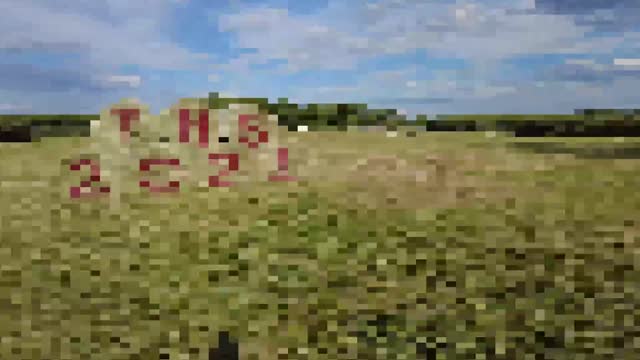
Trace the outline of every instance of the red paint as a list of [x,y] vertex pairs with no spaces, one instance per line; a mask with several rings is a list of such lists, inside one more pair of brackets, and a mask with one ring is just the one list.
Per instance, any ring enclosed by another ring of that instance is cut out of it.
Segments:
[[[145,172],[150,171],[150,167],[153,165],[158,165],[179,166],[179,159],[175,158],[166,159],[156,158],[154,159],[141,159],[140,162],[139,168],[141,172]],[[155,193],[160,192],[160,193],[167,192],[177,192],[179,189],[179,181],[170,181],[168,186],[151,186],[150,181],[144,180],[139,183],[140,188],[149,188],[150,191]]]
[[71,187],[70,190],[70,197],[73,198],[79,198],[83,195],[80,190],[82,188],[78,187]]
[[218,175],[209,176],[209,187],[229,187],[234,183],[227,181],[224,182],[220,180],[220,176],[228,176],[231,171],[237,171],[239,168],[239,154],[235,153],[231,154],[211,153],[208,155],[209,163],[215,165],[219,164],[219,160],[226,159],[228,160],[228,164],[226,169],[220,170]]
[[288,160],[289,162],[288,153],[288,148],[278,148],[278,175],[270,175],[268,178],[269,181],[276,182],[280,182],[295,181],[296,177],[287,174],[288,172]]
[[248,126],[249,121],[258,119],[258,115],[256,114],[240,114],[238,117],[238,118],[240,125],[245,127]]
[[258,132],[258,142],[253,142],[249,141],[249,134],[243,136],[239,136],[239,143],[246,143],[250,149],[254,149],[258,148],[260,143],[268,143],[268,131],[260,131],[260,125],[249,125],[249,122],[253,120],[255,121],[259,121],[259,115],[255,114],[240,114],[238,120],[239,118],[239,132],[243,134],[246,132],[250,133],[254,132]]
[[263,143],[267,143],[268,141],[268,132],[266,131],[260,131],[258,135],[258,142]]
[[175,158],[165,159],[161,159],[155,158],[157,159],[141,159],[140,162],[140,171],[149,171],[151,165],[166,165],[175,166],[179,165],[179,159]]
[[189,118],[189,110],[187,109],[180,109],[179,112],[179,142],[183,143],[188,142],[189,142],[189,129],[190,125]]
[[[200,109],[197,126],[199,134],[199,145],[202,149],[208,147],[209,141],[209,113],[208,109]],[[190,140],[190,136],[189,131],[191,126],[195,126],[190,122],[190,109],[179,109],[179,141],[182,143],[188,143]]]
[[[198,119],[193,122],[190,118],[190,109],[179,109],[179,143],[189,142],[189,131],[191,126],[197,126],[199,134],[198,138],[199,148],[206,148],[209,143],[209,109],[200,109],[198,113]],[[91,174],[88,180],[81,181],[80,187],[70,187],[71,198],[90,197],[110,192],[110,187],[106,186],[97,188],[92,186],[93,183],[100,181],[100,167],[97,160],[87,159],[80,159],[70,163],[70,170],[79,171],[83,165],[89,165]],[[246,143],[249,148],[254,149],[261,143],[268,143],[268,131],[260,131],[260,125],[249,125],[249,121],[259,121],[259,114],[241,114],[238,118],[240,132],[246,134],[239,137],[239,143]],[[221,181],[221,177],[230,175],[230,173],[239,169],[239,153],[209,153],[208,158],[210,164],[219,165],[220,160],[227,160],[226,168],[220,170],[218,175],[209,176],[209,187],[228,187],[234,183],[227,181]],[[132,121],[139,120],[140,109],[112,109],[111,114],[120,116],[120,130],[123,135],[123,139],[129,139]],[[288,175],[288,148],[278,148],[278,165],[277,174],[268,176],[269,181],[295,181],[295,177]],[[139,168],[141,172],[150,171],[152,165],[160,165],[177,166],[181,164],[178,158],[162,159],[140,159]],[[147,188],[154,193],[164,193],[169,192],[174,193],[179,191],[179,181],[169,181],[168,186],[153,186],[149,180],[141,180],[138,185],[142,188]],[[258,132],[258,142],[253,142],[249,140],[251,132]],[[90,192],[86,193],[81,192],[81,188],[91,188]]]
[[[70,167],[71,171],[80,171],[82,166],[89,165],[90,167],[90,174],[89,180],[81,180],[79,187],[70,187],[70,194],[71,198],[79,198],[94,197],[102,193],[109,193],[109,187],[102,187],[98,188],[92,187],[92,183],[99,182],[100,180],[100,167],[97,160],[89,159],[80,159],[72,163]],[[90,192],[81,192],[82,188],[89,188]]]
[[288,149],[286,148],[278,148],[278,170],[285,171],[289,170],[288,169]]
[[296,181],[297,179],[296,177],[289,175],[269,175],[268,180],[271,182],[285,182]]
[[208,109],[201,109],[199,113],[199,126],[198,124],[199,132],[199,144],[201,148],[206,148],[209,143],[209,127],[208,118],[209,114]]
[[130,138],[131,124],[132,121],[139,121],[140,109],[112,109],[110,114],[119,116],[120,124],[121,139],[125,141]]

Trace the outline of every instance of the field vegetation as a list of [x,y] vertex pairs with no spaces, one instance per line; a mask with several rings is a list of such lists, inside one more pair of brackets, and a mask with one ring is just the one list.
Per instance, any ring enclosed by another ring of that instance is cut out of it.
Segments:
[[[209,347],[215,346],[218,331],[228,330],[239,342],[242,359],[425,359],[483,358],[528,359],[535,353],[556,359],[630,359],[638,357],[640,316],[640,197],[637,159],[587,158],[570,153],[544,153],[513,147],[514,139],[502,133],[418,133],[414,135],[329,131],[298,133],[283,131],[278,143],[289,147],[290,171],[299,178],[290,182],[244,181],[228,188],[195,188],[177,193],[146,195],[139,191],[122,192],[120,207],[112,208],[110,199],[70,199],[68,188],[76,179],[65,161],[96,149],[93,138],[45,138],[35,143],[0,145],[0,359],[163,359],[205,359]],[[566,147],[582,147],[615,140],[554,140]]]

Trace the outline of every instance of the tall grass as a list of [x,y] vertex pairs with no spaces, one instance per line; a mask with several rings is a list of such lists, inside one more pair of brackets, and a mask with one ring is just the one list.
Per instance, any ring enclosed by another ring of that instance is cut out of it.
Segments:
[[3,166],[0,175],[0,304],[0,358],[59,359],[158,359],[167,352],[171,359],[205,359],[220,330],[229,330],[240,343],[242,359],[425,359],[481,358],[526,359],[537,353],[553,359],[636,358],[639,296],[638,278],[639,208],[637,161],[581,160],[568,155],[538,155],[509,149],[502,139],[466,134],[419,134],[414,138],[386,138],[384,134],[328,132],[288,134],[291,168],[301,177],[296,183],[242,182],[228,189],[203,189],[151,196],[129,191],[122,194],[120,208],[112,208],[109,200],[69,199],[67,185],[74,180],[61,161],[92,149],[92,139],[44,139],[38,144],[0,144]]

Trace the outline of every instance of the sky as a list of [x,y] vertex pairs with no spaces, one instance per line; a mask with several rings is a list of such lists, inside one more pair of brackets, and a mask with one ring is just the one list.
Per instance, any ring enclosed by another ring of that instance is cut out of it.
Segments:
[[290,103],[367,103],[369,108],[393,108],[412,119],[418,114],[469,114],[506,113],[569,114],[580,108],[640,108],[640,3],[636,0],[487,0],[467,1],[445,0],[146,0],[0,0],[0,114],[95,114],[124,98],[136,98],[156,114],[185,97],[206,97],[209,92],[218,92],[223,96],[268,98],[271,103],[286,97]]

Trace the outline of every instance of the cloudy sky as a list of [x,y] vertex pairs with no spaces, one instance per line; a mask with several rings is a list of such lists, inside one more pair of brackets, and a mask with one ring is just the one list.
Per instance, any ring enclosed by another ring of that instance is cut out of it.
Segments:
[[397,108],[412,117],[416,114],[517,113],[573,113],[574,109],[589,107],[640,108],[640,3],[636,0],[360,0],[139,0],[0,0],[0,113],[95,113],[125,97],[137,97],[155,113],[173,104],[179,97],[199,97],[213,91],[236,96],[269,98],[273,102],[283,96],[296,103],[337,102],[368,103],[370,108]]

